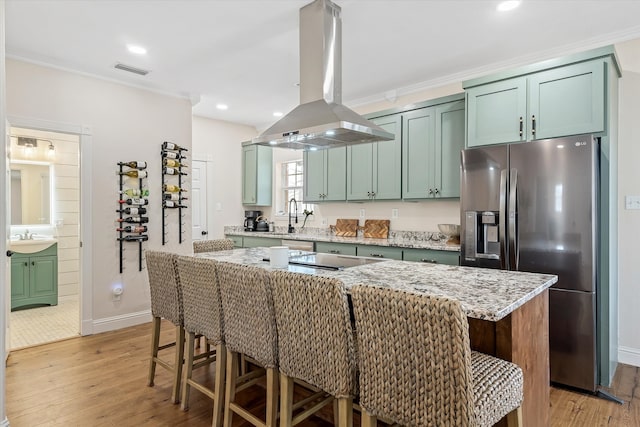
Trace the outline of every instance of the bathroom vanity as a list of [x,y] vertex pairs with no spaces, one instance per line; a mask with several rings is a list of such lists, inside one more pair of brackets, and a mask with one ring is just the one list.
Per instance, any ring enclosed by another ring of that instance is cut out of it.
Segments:
[[11,249],[13,253],[11,257],[11,310],[44,305],[58,305],[58,272],[57,241],[53,239],[35,239],[33,240],[19,240],[11,242]]

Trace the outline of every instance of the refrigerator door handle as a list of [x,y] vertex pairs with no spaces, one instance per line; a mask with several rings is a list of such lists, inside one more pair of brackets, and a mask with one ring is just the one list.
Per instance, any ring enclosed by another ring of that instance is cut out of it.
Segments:
[[507,192],[507,178],[508,170],[505,169],[501,171],[500,184],[499,219],[499,231],[500,253],[500,269],[507,269],[506,244],[506,214]]
[[509,247],[510,269],[515,270],[519,270],[519,259],[518,210],[517,182],[518,174],[517,169],[511,169],[510,176],[509,193],[509,211],[508,215],[509,233]]

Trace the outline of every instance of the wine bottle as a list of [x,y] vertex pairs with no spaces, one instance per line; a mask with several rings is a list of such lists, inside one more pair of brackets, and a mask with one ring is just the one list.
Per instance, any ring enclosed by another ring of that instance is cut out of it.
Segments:
[[147,231],[147,226],[132,226],[130,225],[128,226],[116,228],[116,231],[130,232],[137,233],[142,233]]
[[119,200],[118,202],[122,204],[133,205],[140,205],[138,206],[148,205],[148,199],[142,198],[128,198],[124,200]]
[[168,141],[164,141],[162,145],[162,148],[165,150],[188,151],[187,149],[176,144]]
[[147,208],[143,207],[125,207],[125,208],[115,211],[121,213],[125,213],[129,215],[139,215],[146,214],[147,212]]
[[178,201],[183,200],[188,200],[188,198],[181,195],[177,193],[164,193],[163,195],[163,199],[166,200]]
[[123,172],[116,171],[116,175],[125,175],[134,178],[147,178],[147,171],[131,170],[127,171],[123,171]]
[[187,206],[185,205],[180,204],[170,200],[164,200],[163,203],[163,208],[187,208]]
[[146,223],[150,222],[148,217],[136,216],[133,216],[129,217],[116,219],[117,222],[136,223]]
[[187,175],[187,173],[185,172],[179,171],[178,169],[170,167],[164,167],[163,172],[164,174],[171,175],[179,175],[177,174],[183,175]]
[[121,192],[121,194],[124,194],[130,197],[148,197],[149,193],[148,189],[129,188]]
[[128,166],[128,167],[140,170],[148,168],[147,167],[147,162],[145,161],[131,161],[129,162],[119,162],[118,165],[124,166]]
[[166,192],[178,193],[179,192],[187,192],[187,190],[178,186],[170,184],[164,184],[163,187],[163,191]]
[[183,164],[176,160],[175,159],[165,158],[163,161],[164,166],[175,167],[173,168],[185,167],[185,168],[189,166]]
[[148,239],[148,235],[127,235],[120,238],[118,238],[118,240],[129,241],[138,241],[140,242],[149,240]]
[[171,159],[178,159],[178,160],[187,158],[186,156],[179,152],[169,151],[163,151],[162,153],[162,157],[165,157]]

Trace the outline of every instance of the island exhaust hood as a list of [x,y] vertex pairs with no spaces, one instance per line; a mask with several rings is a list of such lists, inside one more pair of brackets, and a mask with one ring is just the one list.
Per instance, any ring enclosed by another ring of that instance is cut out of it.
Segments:
[[320,149],[394,139],[394,135],[364,118],[341,103],[342,93],[341,8],[329,0],[316,0],[300,9],[300,105],[294,109],[260,135],[252,140],[252,144],[298,149]]

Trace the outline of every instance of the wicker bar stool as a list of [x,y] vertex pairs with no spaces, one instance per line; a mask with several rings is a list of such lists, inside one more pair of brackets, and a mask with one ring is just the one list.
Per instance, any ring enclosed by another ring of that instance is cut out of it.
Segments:
[[[223,310],[225,342],[227,349],[227,359],[224,418],[224,427],[231,427],[233,414],[237,414],[256,426],[275,427],[277,418],[278,396],[277,335],[272,294],[268,271],[261,268],[218,261],[217,267]],[[236,401],[236,393],[257,383],[266,375],[266,416],[264,421],[249,412]],[[263,368],[239,375],[239,363],[241,354],[245,356],[250,362]]]
[[[350,319],[347,294],[341,281],[335,279],[283,271],[272,271],[271,276],[278,333],[278,353],[281,382],[281,427],[289,427],[298,424],[328,404],[337,401],[337,424],[341,427],[351,427],[353,415],[353,400],[356,390],[356,361],[354,337]],[[317,390],[316,394],[293,404],[294,380]]]
[[356,323],[359,354],[360,405],[362,409],[362,426],[375,426],[377,416],[407,426],[492,426],[507,415],[508,426],[521,426],[521,405],[523,397],[523,378],[521,369],[515,364],[471,350],[468,329],[468,321],[458,301],[430,296],[410,294],[402,291],[356,285],[351,291]]
[[231,250],[234,249],[234,244],[233,240],[229,239],[214,239],[212,240],[193,241],[193,247],[194,253],[211,252],[227,250]]
[[[151,298],[152,328],[151,354],[148,378],[148,386],[154,386],[156,364],[173,373],[173,380],[171,400],[174,404],[180,402],[180,387],[184,350],[184,342],[185,338],[182,296],[182,291],[176,268],[176,254],[147,250],[145,254]],[[170,321],[175,327],[175,341],[160,346],[160,332],[162,318]],[[158,357],[159,352],[170,348],[174,349],[174,362],[170,363]]]
[[[187,410],[189,406],[189,397],[191,387],[203,393],[213,400],[213,426],[218,426],[222,424],[226,350],[223,338],[223,324],[220,291],[216,275],[216,264],[215,260],[195,258],[190,256],[177,256],[177,268],[183,293],[184,319],[184,328],[188,336],[186,351],[184,379],[182,383],[182,409]],[[209,365],[215,361],[215,378],[213,390],[192,378],[193,370]],[[214,346],[215,350],[208,350],[196,355],[194,349],[194,344],[196,337],[202,335],[208,344]]]

